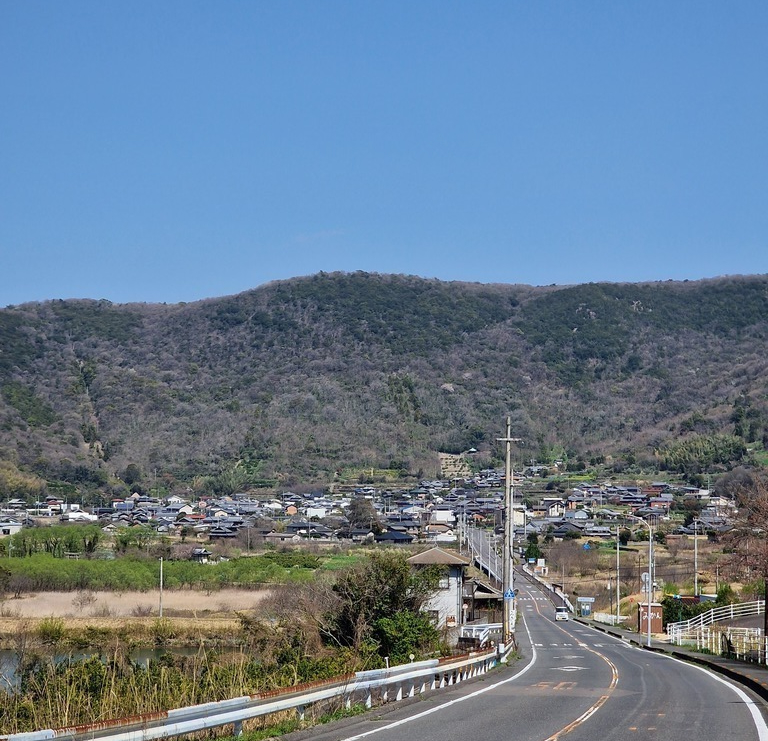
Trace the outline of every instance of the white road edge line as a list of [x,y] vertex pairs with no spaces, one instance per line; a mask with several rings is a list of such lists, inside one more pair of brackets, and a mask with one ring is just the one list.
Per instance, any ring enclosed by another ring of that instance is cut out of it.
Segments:
[[743,700],[753,719],[758,735],[759,741],[768,741],[768,725],[753,700],[741,688],[707,668],[687,662],[672,656],[665,656],[674,661],[699,670],[707,674],[717,681],[727,686],[731,689]]
[[535,663],[537,659],[537,653],[533,643],[531,634],[524,616],[521,616],[532,648],[532,657],[530,662],[521,670],[511,677],[489,685],[464,696],[448,701],[422,712],[365,732],[360,734],[340,739],[340,741],[356,741],[379,732],[394,728],[429,715],[451,706],[471,699],[517,679],[527,672]]
[[[755,703],[740,687],[728,680],[720,676],[712,670],[702,666],[676,658],[667,654],[654,652],[654,655],[674,661],[688,667],[694,668],[707,674],[712,678],[730,688],[745,704],[751,715],[757,731],[759,741],[768,741],[768,726]],[[642,651],[646,650],[641,646],[635,645],[620,637],[616,636],[610,636],[614,639],[636,650]]]

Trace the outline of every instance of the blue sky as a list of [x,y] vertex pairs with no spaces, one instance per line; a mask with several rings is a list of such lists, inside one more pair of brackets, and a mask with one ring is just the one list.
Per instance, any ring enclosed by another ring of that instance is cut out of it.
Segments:
[[721,275],[768,273],[768,2],[731,2],[496,2],[321,0],[68,2],[0,1],[0,306],[59,297],[174,303],[237,293],[277,279],[335,270],[410,274],[449,280],[535,284],[696,279]]

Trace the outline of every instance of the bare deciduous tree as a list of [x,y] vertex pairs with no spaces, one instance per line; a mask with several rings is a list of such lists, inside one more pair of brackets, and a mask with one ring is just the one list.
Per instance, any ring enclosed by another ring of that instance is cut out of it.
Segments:
[[[768,474],[763,473],[755,476],[738,488],[736,495],[738,514],[734,528],[726,538],[731,550],[731,565],[737,573],[750,577],[756,576],[763,579],[763,597],[768,605]],[[764,636],[768,634],[768,612],[764,613]]]

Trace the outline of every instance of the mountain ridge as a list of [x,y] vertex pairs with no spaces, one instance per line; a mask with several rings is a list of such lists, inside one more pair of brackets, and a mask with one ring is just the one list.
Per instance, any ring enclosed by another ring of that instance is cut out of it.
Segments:
[[113,304],[105,300],[76,299],[29,303],[0,310],[0,492],[56,481],[115,491],[115,477],[132,464],[145,478],[158,475],[171,486],[196,486],[205,477],[268,478],[288,483],[329,481],[343,467],[384,468],[434,475],[438,453],[478,448],[480,461],[495,461],[503,420],[510,414],[524,459],[614,459],[629,465],[659,461],[659,451],[696,435],[735,434],[746,444],[763,444],[768,422],[768,276],[737,276],[685,282],[603,283],[535,287],[518,284],[485,284],[359,272],[325,273],[269,283],[241,294],[178,304]]

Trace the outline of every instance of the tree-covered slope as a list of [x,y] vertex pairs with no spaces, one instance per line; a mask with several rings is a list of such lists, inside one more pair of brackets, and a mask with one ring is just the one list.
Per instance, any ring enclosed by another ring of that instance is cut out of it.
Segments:
[[344,466],[393,467],[434,475],[437,451],[460,451],[472,447],[493,454],[506,415],[512,415],[516,436],[525,439],[526,458],[544,459],[553,455],[650,459],[668,447],[693,436],[738,433],[748,444],[765,436],[768,278],[752,277],[678,283],[581,285],[563,288],[449,283],[404,276],[324,274],[270,284],[239,295],[182,305],[114,305],[104,301],[54,301],[0,310],[0,490],[22,489],[45,480],[106,487],[131,464],[144,475],[196,486],[202,476],[232,477],[232,487],[244,478],[276,478],[283,481],[326,480]]

